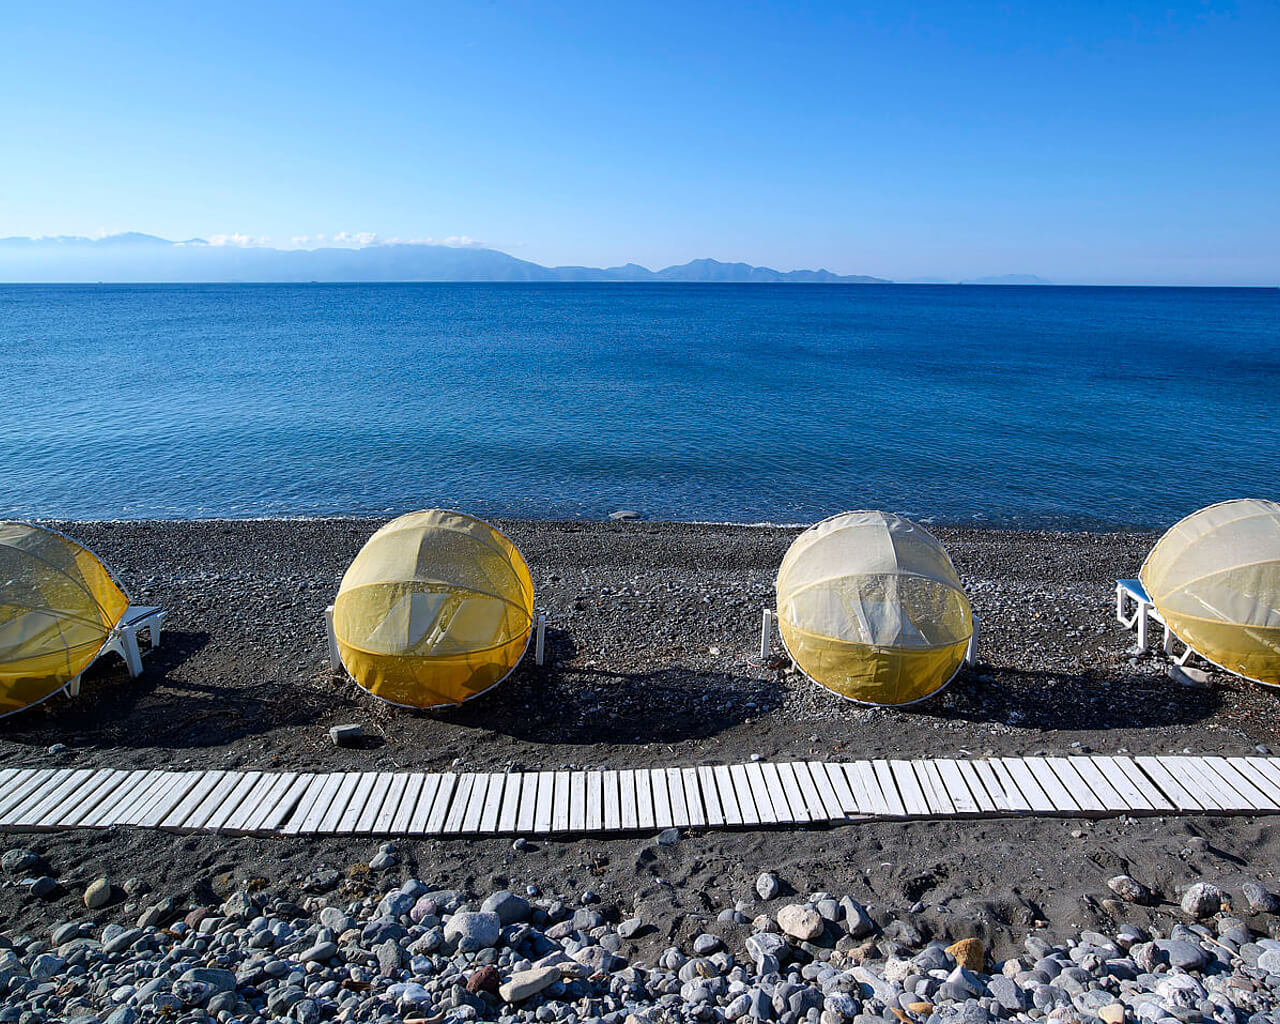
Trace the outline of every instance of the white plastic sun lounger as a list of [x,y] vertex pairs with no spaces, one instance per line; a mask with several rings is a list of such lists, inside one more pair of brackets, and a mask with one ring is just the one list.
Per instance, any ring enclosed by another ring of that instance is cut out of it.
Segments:
[[[1124,628],[1137,630],[1137,648],[1142,652],[1149,648],[1150,623],[1153,621],[1163,627],[1162,651],[1178,665],[1184,665],[1193,652],[1189,646],[1179,655],[1175,656],[1174,650],[1177,639],[1154,605],[1140,580],[1134,579],[1121,579],[1116,581],[1116,619]],[[1128,610],[1131,603],[1134,610]]]
[[[130,605],[100,650],[95,662],[107,653],[116,653],[124,660],[131,677],[138,677],[142,671],[142,659],[138,638],[141,631],[145,630],[149,633],[151,649],[159,647],[166,612],[160,607]],[[64,688],[71,697],[78,696],[82,678],[78,675],[68,682]]]

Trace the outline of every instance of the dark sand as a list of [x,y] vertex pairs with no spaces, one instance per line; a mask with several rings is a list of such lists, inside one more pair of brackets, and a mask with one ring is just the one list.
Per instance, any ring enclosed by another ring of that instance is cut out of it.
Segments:
[[[550,625],[547,666],[526,663],[494,692],[452,712],[425,714],[385,706],[327,670],[322,616],[349,561],[377,523],[342,521],[74,524],[63,527],[102,555],[139,603],[161,603],[169,612],[166,636],[136,681],[112,658],[88,671],[79,700],[60,697],[0,723],[0,765],[372,770],[614,767],[737,762],[756,754],[772,759],[1105,752],[1246,754],[1275,741],[1277,694],[1218,673],[1207,691],[1172,684],[1157,657],[1132,657],[1133,636],[1113,621],[1113,579],[1135,573],[1154,537],[1134,534],[1056,534],[940,529],[982,621],[981,665],[932,701],[901,712],[858,708],[787,672],[783,661],[757,664],[760,609],[771,602],[774,572],[796,530],[671,524],[500,523],[526,554]],[[753,892],[756,874],[772,869],[797,892],[843,892],[895,915],[923,902],[914,919],[927,934],[979,934],[1002,943],[1036,928],[1059,934],[1110,922],[1106,879],[1125,870],[1175,900],[1179,887],[1202,878],[1233,888],[1253,877],[1274,888],[1280,844],[1267,818],[1184,818],[877,823],[829,828],[693,833],[669,850],[645,838],[540,842],[517,854],[507,839],[403,842],[400,876],[479,891],[536,884],[545,892],[572,896],[588,887],[662,925],[635,943],[647,955]],[[131,920],[140,908],[117,903],[90,915],[79,901],[84,883],[104,870],[118,883],[134,875],[194,905],[223,900],[248,878],[266,878],[284,894],[316,866],[362,866],[377,849],[373,840],[268,840],[123,831],[5,837],[43,853],[67,891],[47,904],[11,884],[0,885],[0,930],[35,929],[61,919]],[[329,725],[362,721],[372,738],[361,750],[336,749],[326,737]],[[1168,906],[1126,916],[1174,919]],[[351,891],[375,884],[357,869]],[[1187,848],[1196,834],[1209,839],[1208,850]],[[62,756],[45,753],[57,741],[72,748]]]

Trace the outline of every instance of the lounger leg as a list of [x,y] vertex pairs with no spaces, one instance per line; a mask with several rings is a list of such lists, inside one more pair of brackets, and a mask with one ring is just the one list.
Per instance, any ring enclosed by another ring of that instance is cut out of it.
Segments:
[[760,656],[761,660],[765,660],[769,659],[772,635],[773,612],[767,608],[762,611],[762,620],[760,644]]
[[134,627],[123,629],[121,634],[122,644],[122,650],[130,676],[137,678],[142,672],[142,665],[141,656],[138,644],[138,632]]
[[1170,656],[1173,654],[1174,642],[1174,636],[1167,622],[1164,626],[1163,645],[1163,651],[1165,655]]
[[70,697],[74,698],[79,696],[81,691],[81,675],[77,675],[73,679],[69,681],[66,687],[66,691]]
[[344,667],[341,660],[333,625],[334,606],[330,605],[325,610],[329,664],[331,669],[334,673],[341,673]]
[[535,664],[541,667],[545,662],[545,637],[546,617],[544,613],[537,615],[535,647]]
[[972,667],[976,666],[978,661],[978,649],[980,626],[979,616],[975,615],[972,618],[972,633],[966,648],[964,662],[967,666]]
[[165,612],[161,611],[156,613],[149,621],[149,630],[151,641],[151,645],[153,649],[159,647],[161,641],[161,637],[165,616]]
[[1129,626],[1124,614],[1125,588],[1118,583],[1116,584],[1116,618],[1118,622],[1127,627]]
[[1146,651],[1148,644],[1148,611],[1147,606],[1143,603],[1139,602],[1136,624],[1137,626],[1137,645],[1140,651]]

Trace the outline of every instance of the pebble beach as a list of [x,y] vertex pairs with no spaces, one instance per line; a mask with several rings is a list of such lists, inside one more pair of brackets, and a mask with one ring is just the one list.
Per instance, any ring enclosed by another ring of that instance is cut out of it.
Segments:
[[[993,1020],[1274,1023],[1280,982],[1279,845],[1265,816],[1151,817],[890,822],[565,840],[279,838],[179,835],[134,829],[4,835],[0,891],[0,1021],[49,1022],[468,1021],[859,1021],[863,1024],[981,1024]],[[0,766],[496,771],[710,764],[762,759],[1124,753],[1254,754],[1274,746],[1275,694],[1216,672],[1182,686],[1113,619],[1113,579],[1135,574],[1154,536],[939,529],[982,621],[981,661],[931,702],[899,711],[851,706],[791,671],[786,658],[759,659],[759,617],[794,529],[662,523],[499,522],[527,557],[550,628],[546,667],[526,662],[497,690],[461,708],[427,715],[381,705],[327,668],[322,616],[348,563],[378,522],[341,519],[61,524],[110,564],[135,601],[166,606],[166,636],[136,681],[110,660],[88,672],[79,699],[55,698],[3,723]],[[360,723],[362,741],[336,747],[328,730]]]

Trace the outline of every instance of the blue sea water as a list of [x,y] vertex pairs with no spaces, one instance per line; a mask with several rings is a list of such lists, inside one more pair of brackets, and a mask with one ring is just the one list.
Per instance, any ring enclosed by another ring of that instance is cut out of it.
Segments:
[[625,507],[656,519],[799,523],[849,508],[882,507],[933,522],[1062,527],[1163,526],[1204,504],[1239,495],[1280,496],[1280,290],[929,286],[847,286],[390,284],[386,285],[0,286],[0,516],[86,519],[381,514],[443,504],[487,516],[598,518]]

